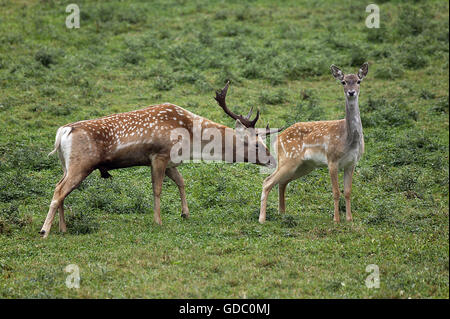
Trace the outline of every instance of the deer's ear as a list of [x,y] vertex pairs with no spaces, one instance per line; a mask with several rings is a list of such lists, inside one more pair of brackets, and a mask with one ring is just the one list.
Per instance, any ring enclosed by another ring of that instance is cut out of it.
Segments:
[[333,63],[330,68],[333,76],[338,80],[341,81],[345,80],[344,79],[344,75],[342,71],[336,66]]
[[361,80],[365,77],[367,76],[368,72],[368,62],[365,62],[360,68],[358,72],[358,76]]

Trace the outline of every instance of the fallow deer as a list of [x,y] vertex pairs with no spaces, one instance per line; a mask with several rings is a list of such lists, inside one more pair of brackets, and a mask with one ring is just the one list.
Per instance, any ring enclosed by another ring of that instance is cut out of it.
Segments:
[[354,170],[364,151],[364,141],[358,101],[361,82],[368,72],[368,62],[362,65],[357,74],[345,74],[335,65],[331,66],[332,75],[342,83],[346,100],[346,114],[345,119],[332,121],[298,122],[289,127],[280,134],[277,139],[278,163],[276,171],[263,181],[259,222],[264,224],[266,217],[266,207],[268,194],[275,185],[279,184],[279,213],[285,213],[285,192],[287,184],[291,181],[309,173],[317,167],[328,166],[332,186],[334,202],[334,221],[339,223],[339,203],[340,193],[338,181],[338,169],[344,169],[344,192],[346,207],[346,221],[352,221],[350,201],[353,175]]
[[[269,166],[276,162],[260,137],[272,133],[270,129],[258,134],[254,128],[259,116],[259,109],[254,119],[250,120],[251,112],[245,117],[232,112],[226,107],[225,99],[229,84],[228,82],[222,91],[217,91],[215,98],[224,111],[235,120],[236,130],[230,128],[194,114],[184,108],[168,103],[152,106],[142,109],[108,116],[97,119],[81,121],[64,125],[57,130],[54,149],[49,155],[58,152],[64,173],[62,179],[57,183],[47,216],[40,232],[44,238],[48,236],[56,211],[59,210],[59,227],[62,232],[66,232],[66,225],[64,217],[64,199],[73,190],[92,172],[98,168],[103,178],[110,177],[109,170],[134,166],[151,166],[151,171],[154,200],[154,219],[156,223],[162,224],[160,214],[160,197],[164,176],[166,175],[175,182],[179,189],[181,200],[183,217],[189,217],[189,212],[186,197],[184,180],[176,167],[181,163],[171,162],[171,148],[178,142],[171,138],[171,131],[182,128],[186,130],[191,146],[195,128],[198,123],[200,132],[213,128],[223,136],[231,136],[231,157],[226,155],[225,150],[219,150],[216,158],[231,162],[252,162],[256,164]],[[249,148],[260,149],[255,158],[249,159]],[[193,160],[197,156],[194,152],[190,152],[189,158]],[[201,140],[200,147],[205,147],[207,141]],[[225,142],[222,138],[221,147],[225,148]],[[239,158],[238,153],[244,155]],[[260,159],[265,156],[264,160]]]

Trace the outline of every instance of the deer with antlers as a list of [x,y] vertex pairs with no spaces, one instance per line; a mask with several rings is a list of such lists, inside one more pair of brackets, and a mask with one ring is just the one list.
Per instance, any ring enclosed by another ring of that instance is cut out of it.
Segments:
[[275,185],[279,184],[279,213],[285,213],[285,192],[287,184],[291,181],[307,174],[318,167],[327,166],[330,174],[334,201],[334,221],[339,223],[339,203],[340,193],[338,181],[338,169],[344,169],[344,192],[346,207],[346,221],[352,221],[350,201],[352,185],[353,172],[364,151],[364,142],[358,100],[361,82],[368,72],[368,62],[362,65],[357,74],[345,74],[335,65],[331,66],[332,75],[342,83],[346,102],[346,114],[345,119],[332,121],[298,122],[289,127],[280,134],[277,139],[278,163],[276,171],[264,180],[261,198],[261,204],[259,222],[264,224],[266,217],[267,198],[270,191]]
[[[226,145],[223,138],[215,158],[229,162],[251,162],[256,164],[269,166],[276,162],[261,138],[265,135],[273,133],[269,128],[259,133],[254,129],[259,117],[259,109],[255,118],[250,120],[253,107],[247,117],[238,115],[229,110],[225,101],[229,83],[222,90],[216,92],[216,100],[225,113],[235,120],[235,130],[192,113],[184,108],[168,103],[152,106],[142,109],[108,116],[97,119],[81,121],[64,125],[57,130],[54,149],[49,155],[58,152],[64,173],[62,179],[57,183],[47,216],[40,232],[44,238],[48,236],[56,211],[59,210],[59,227],[62,232],[67,231],[64,216],[64,199],[92,172],[98,168],[103,179],[110,177],[109,170],[134,166],[151,166],[152,185],[154,198],[154,219],[157,224],[162,224],[160,213],[160,196],[165,175],[174,181],[179,189],[183,217],[189,217],[189,212],[186,197],[184,179],[176,168],[181,162],[173,162],[171,158],[171,150],[179,141],[170,137],[172,132],[180,128],[187,132],[188,144],[192,145],[195,131],[215,130],[221,136],[231,137],[231,143]],[[193,159],[197,156],[191,146],[188,158]],[[201,140],[200,149],[205,148],[208,141]],[[250,149],[259,149],[252,159]],[[226,146],[231,156],[226,156]]]

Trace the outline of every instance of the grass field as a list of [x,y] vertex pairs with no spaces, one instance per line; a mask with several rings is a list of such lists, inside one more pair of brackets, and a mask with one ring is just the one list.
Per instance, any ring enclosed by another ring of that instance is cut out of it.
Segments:
[[[367,1],[189,1],[0,1],[0,298],[389,298],[449,298],[449,95],[449,1],[376,1],[380,8],[380,29],[369,29],[365,25]],[[278,191],[271,191],[268,203],[268,221],[263,225],[258,223],[261,186],[265,176],[252,164],[193,163],[182,165],[191,219],[180,219],[181,208],[177,186],[165,179],[162,196],[162,227],[153,222],[150,168],[141,167],[112,171],[113,180],[102,180],[97,170],[65,200],[69,233],[60,234],[55,221],[49,238],[43,241],[38,234],[46,215],[54,187],[63,174],[57,156],[46,157],[53,148],[56,129],[64,124],[165,102],[175,103],[197,114],[232,127],[233,123],[214,102],[214,91],[231,79],[228,103],[234,111],[245,113],[251,105],[261,108],[260,126],[282,127],[299,121],[343,119],[345,104],[342,88],[331,75],[329,65],[334,64],[353,74],[365,60],[370,62],[369,74],[361,86],[360,104],[366,151],[355,172],[352,203],[354,223],[333,224],[333,198],[327,169],[319,170],[288,185],[286,215],[277,213]],[[66,29],[66,4],[76,2],[81,10],[80,29]],[[79,289],[66,288],[66,265],[79,265],[81,280]],[[379,266],[381,287],[369,289],[365,284],[370,263]]]

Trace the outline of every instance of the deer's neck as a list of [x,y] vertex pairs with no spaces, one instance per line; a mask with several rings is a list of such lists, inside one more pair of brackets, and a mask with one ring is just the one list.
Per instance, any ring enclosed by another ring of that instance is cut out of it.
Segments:
[[355,145],[355,143],[360,143],[363,137],[362,126],[359,108],[358,98],[357,96],[353,98],[346,98],[346,118],[347,142],[348,145],[351,146]]
[[225,127],[218,127],[221,134],[219,143],[216,143],[217,147],[216,151],[219,151],[217,155],[214,156],[216,160],[224,161],[230,163],[244,162],[248,162],[248,156],[247,149],[242,146],[238,147],[240,139],[236,134],[235,130],[231,128]]
[[202,118],[201,121],[194,122],[191,134],[192,154],[192,159],[197,160],[210,160],[232,162],[230,163],[239,162],[244,162],[247,160],[237,155],[237,137],[235,131],[232,129],[223,125]]
[[215,123],[207,120],[201,128],[202,139],[201,144],[197,150],[193,152],[193,156],[196,161],[201,159],[206,160],[224,161],[229,163],[248,162],[256,163],[258,161],[255,154],[249,155],[248,148],[243,145],[241,140],[237,135],[234,129]]

